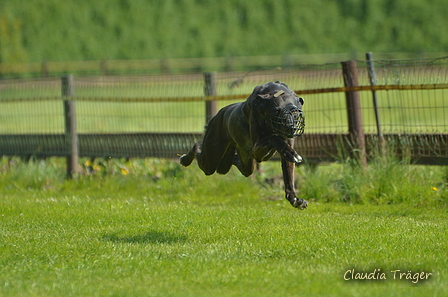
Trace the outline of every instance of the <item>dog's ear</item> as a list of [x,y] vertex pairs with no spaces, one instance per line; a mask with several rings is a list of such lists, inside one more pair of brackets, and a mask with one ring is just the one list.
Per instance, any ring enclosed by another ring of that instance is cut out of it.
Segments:
[[263,88],[263,85],[258,85],[260,86],[255,87],[252,92],[250,96],[249,97],[249,98],[253,98],[257,96],[259,95],[257,94],[260,94]]
[[304,99],[300,97],[298,99],[301,105],[304,105]]
[[255,98],[251,103],[252,107],[252,111],[253,113],[262,115],[268,112],[272,107],[273,100],[270,100],[274,97],[272,95],[268,93],[269,94],[257,94]]
[[272,97],[269,93],[267,94],[258,94],[257,98],[258,97],[261,99],[271,99]]

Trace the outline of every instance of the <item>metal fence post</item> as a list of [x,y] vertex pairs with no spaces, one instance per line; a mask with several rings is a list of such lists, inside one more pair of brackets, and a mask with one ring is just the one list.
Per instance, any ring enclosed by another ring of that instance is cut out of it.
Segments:
[[74,174],[78,172],[78,162],[79,156],[78,137],[76,127],[76,108],[75,101],[69,99],[74,96],[74,79],[72,75],[69,75],[61,77],[62,85],[62,97],[64,100],[65,131],[65,139],[67,147],[68,152],[67,157],[67,178],[72,178]]
[[[217,76],[216,72],[212,72],[210,73],[204,73],[204,82],[205,84],[204,88],[204,92],[205,96],[216,96],[217,94]],[[211,118],[217,113],[217,101],[215,100],[207,100],[206,103],[206,123],[208,123]]]
[[[360,100],[360,96],[358,91],[345,91],[348,120],[348,127],[351,140],[353,147],[352,149],[354,154],[359,160],[361,165],[364,166],[367,164],[366,154],[365,139],[362,120],[362,114]],[[342,66],[344,85],[347,87],[354,87],[359,85],[358,80],[358,72],[356,59],[344,62],[341,62]]]
[[[380,151],[383,152],[384,140],[384,139],[381,126],[380,115],[377,100],[376,91],[372,89],[372,96],[373,104],[375,115],[377,131],[378,136],[380,144]],[[367,64],[368,72],[370,83],[373,87],[377,84],[373,58],[372,52],[367,52],[366,55]]]

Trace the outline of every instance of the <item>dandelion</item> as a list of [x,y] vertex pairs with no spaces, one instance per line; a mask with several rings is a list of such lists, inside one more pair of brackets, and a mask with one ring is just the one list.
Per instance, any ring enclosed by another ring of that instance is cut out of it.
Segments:
[[127,169],[123,168],[121,168],[120,171],[123,175],[128,175],[129,173]]
[[101,171],[102,167],[100,165],[96,164],[94,165],[93,166],[93,170],[96,171]]
[[438,189],[439,188],[435,187],[430,188],[434,191],[438,191]]

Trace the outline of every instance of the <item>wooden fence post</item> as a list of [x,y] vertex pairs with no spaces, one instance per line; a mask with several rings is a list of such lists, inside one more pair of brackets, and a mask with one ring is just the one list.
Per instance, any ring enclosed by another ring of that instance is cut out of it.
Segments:
[[78,172],[79,147],[78,146],[78,137],[76,129],[76,108],[75,101],[69,99],[74,96],[74,79],[72,75],[68,75],[61,78],[62,84],[62,96],[64,100],[65,131],[65,139],[67,147],[68,152],[67,157],[67,178],[72,178],[74,174]]
[[[216,76],[217,78],[216,72],[213,72],[209,73],[204,73],[204,81],[205,85],[204,90],[205,96],[216,96],[217,94],[217,81]],[[212,100],[210,101],[206,101],[206,125],[212,117],[217,113],[217,102],[216,100]]]
[[[364,129],[363,131],[362,114],[360,100],[360,96],[358,91],[345,91],[346,99],[346,104],[347,108],[349,132],[351,140],[352,148],[354,154],[359,160],[361,165],[364,166],[367,164]],[[345,87],[353,87],[358,86],[358,72],[356,60],[349,60],[351,61],[342,62],[342,67],[344,83]]]

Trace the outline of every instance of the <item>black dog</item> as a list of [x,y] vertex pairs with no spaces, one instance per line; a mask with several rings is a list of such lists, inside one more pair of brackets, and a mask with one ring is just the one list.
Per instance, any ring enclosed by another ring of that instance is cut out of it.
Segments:
[[294,183],[294,172],[295,164],[301,163],[302,159],[293,148],[293,138],[299,136],[303,133],[305,124],[302,109],[303,99],[299,97],[283,83],[276,81],[256,87],[245,102],[232,104],[221,109],[207,124],[202,144],[196,143],[190,151],[180,157],[180,163],[184,166],[189,166],[195,157],[199,166],[207,176],[217,172],[221,174],[226,174],[234,164],[245,177],[250,176],[254,170],[255,161],[259,163],[270,159],[276,151],[281,155],[282,169],[286,195],[286,199],[296,208],[305,209],[308,205],[307,201],[296,197]]

